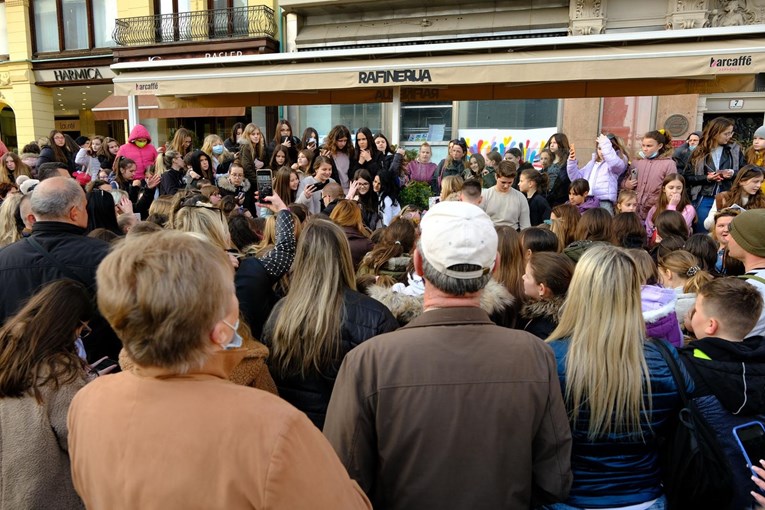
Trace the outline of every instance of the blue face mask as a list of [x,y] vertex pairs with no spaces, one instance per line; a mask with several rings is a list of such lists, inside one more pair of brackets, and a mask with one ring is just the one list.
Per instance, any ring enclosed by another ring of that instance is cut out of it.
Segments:
[[238,348],[242,347],[243,343],[243,339],[238,332],[238,328],[240,323],[239,319],[234,325],[229,324],[227,321],[223,320],[222,322],[233,329],[234,335],[232,340],[229,344],[224,347],[225,350],[229,350]]
[[212,148],[212,150],[213,154],[218,155],[222,154],[224,147],[223,145],[214,145]]
[[657,157],[658,155],[658,151],[656,151],[652,154],[648,156],[646,156],[644,152],[642,150],[640,151],[639,152],[639,156],[643,159],[653,159]]

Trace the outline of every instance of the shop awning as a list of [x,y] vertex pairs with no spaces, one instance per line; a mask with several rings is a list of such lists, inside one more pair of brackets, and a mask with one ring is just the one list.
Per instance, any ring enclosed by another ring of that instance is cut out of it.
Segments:
[[[141,118],[178,118],[201,117],[232,117],[245,115],[245,106],[229,106],[225,107],[215,106],[205,106],[197,104],[161,104],[157,97],[151,96],[138,96],[137,101]],[[128,120],[128,96],[110,95],[93,108],[94,118],[99,121],[110,120]]]
[[562,49],[481,54],[458,54],[399,58],[340,60],[321,62],[286,63],[208,68],[179,68],[156,71],[122,71],[114,80],[115,92],[122,95],[191,96],[245,94],[258,101],[246,104],[312,104],[384,101],[391,87],[402,87],[402,101],[433,100],[433,98],[417,98],[415,92],[405,93],[407,89],[415,90],[432,89],[459,94],[460,87],[480,88],[482,98],[491,99],[518,97],[598,97],[629,94],[625,89],[646,95],[751,91],[754,76],[765,71],[765,39],[731,39],[697,42],[672,42],[603,47],[567,47]]

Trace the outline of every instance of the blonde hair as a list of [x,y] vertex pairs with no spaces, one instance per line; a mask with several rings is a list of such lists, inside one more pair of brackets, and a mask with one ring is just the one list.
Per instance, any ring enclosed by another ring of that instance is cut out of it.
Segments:
[[5,182],[15,184],[14,180],[11,179],[6,165],[8,158],[12,159],[15,163],[14,178],[23,175],[31,178],[31,172],[29,166],[24,163],[23,162],[18,154],[12,152],[8,152],[0,158],[0,182]]
[[563,309],[560,322],[547,341],[571,338],[566,361],[566,383],[565,396],[574,427],[583,407],[588,410],[588,437],[592,439],[610,433],[627,433],[631,435],[642,435],[641,418],[647,402],[651,413],[650,377],[644,354],[645,326],[641,310],[640,283],[635,262],[622,248],[603,245],[590,248],[578,262]]
[[462,177],[458,175],[454,175],[452,176],[448,176],[443,178],[441,182],[441,188],[440,201],[446,201],[450,195],[454,193],[458,193],[462,188],[464,181]]
[[634,190],[625,190],[620,191],[618,195],[617,202],[615,206],[617,213],[621,213],[621,206],[629,200],[632,199],[637,200],[638,196]]
[[658,262],[658,266],[675,274],[684,281],[683,288],[683,293],[697,293],[701,287],[713,279],[711,274],[701,269],[699,261],[696,256],[685,250],[677,250],[664,255]]
[[[227,150],[221,137],[216,134],[210,134],[205,137],[203,143],[201,150],[211,159],[211,165],[214,159],[218,164],[230,160],[235,157]],[[219,155],[215,155],[213,152],[213,145],[223,145],[223,152]]]
[[[182,232],[164,231],[147,235],[126,237],[101,263],[96,272],[98,308],[121,340],[130,358],[138,365],[168,368],[184,373],[193,368],[202,366],[212,351],[212,343],[208,336],[216,323],[225,317],[234,295],[233,269],[225,253],[211,243]],[[197,274],[191,279],[188,274],[189,268],[194,268]]]
[[0,206],[0,247],[6,246],[20,240],[22,236],[17,227],[15,215],[23,196],[21,193],[10,194],[10,192]]
[[172,221],[173,229],[183,232],[195,232],[203,235],[211,242],[223,250],[227,250],[231,248],[231,242],[230,235],[227,224],[224,222],[221,210],[215,210],[215,208],[198,205],[181,207],[175,214]]
[[[304,269],[292,273],[289,292],[283,300],[283,305],[273,320],[270,337],[271,351],[271,364],[282,374],[306,374],[310,372],[321,373],[340,361],[342,353],[341,339],[344,293],[346,289],[356,290],[353,265],[349,245],[343,230],[329,220],[311,219],[299,239],[293,267]],[[308,268],[321,268],[317,272]]]

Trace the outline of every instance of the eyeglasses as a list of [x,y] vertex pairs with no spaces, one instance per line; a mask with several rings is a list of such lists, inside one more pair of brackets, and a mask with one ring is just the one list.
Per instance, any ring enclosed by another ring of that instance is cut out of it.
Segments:
[[80,321],[82,325],[82,328],[79,336],[81,340],[82,339],[86,338],[92,333],[92,329],[90,328],[88,324],[83,321]]
[[368,183],[359,183],[358,182],[357,187],[362,188],[367,188],[371,185]]

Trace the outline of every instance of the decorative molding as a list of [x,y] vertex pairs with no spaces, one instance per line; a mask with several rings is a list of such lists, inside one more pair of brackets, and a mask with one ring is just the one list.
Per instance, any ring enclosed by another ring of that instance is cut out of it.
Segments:
[[606,0],[574,0],[570,5],[570,21],[569,32],[573,35],[584,35],[601,34],[605,32],[606,24]]
[[708,5],[711,0],[669,0],[668,5],[668,14],[666,18],[665,28],[668,30],[678,30],[698,28],[704,28],[709,26],[708,13]]
[[761,19],[763,9],[759,9],[757,13],[752,10],[747,8],[746,0],[723,0],[719,2],[719,7],[711,11],[710,16],[710,24],[714,27],[722,27],[750,25],[756,23],[757,14],[759,14]]
[[8,0],[4,3],[6,4],[6,8],[25,7],[29,7],[30,3],[30,0]]
[[9,87],[11,84],[11,76],[10,72],[4,71],[0,73],[0,87]]

